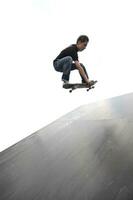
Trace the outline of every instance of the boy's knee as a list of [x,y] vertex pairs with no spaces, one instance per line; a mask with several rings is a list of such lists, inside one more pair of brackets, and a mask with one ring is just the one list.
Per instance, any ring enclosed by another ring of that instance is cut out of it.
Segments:
[[66,56],[67,62],[73,63],[71,62],[73,61],[71,56],[67,56],[67,58]]

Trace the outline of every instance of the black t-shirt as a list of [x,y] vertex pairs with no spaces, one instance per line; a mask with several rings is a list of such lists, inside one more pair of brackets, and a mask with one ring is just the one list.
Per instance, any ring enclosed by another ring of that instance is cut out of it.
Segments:
[[71,56],[73,60],[74,61],[78,61],[78,55],[77,51],[78,53],[78,49],[76,45],[77,44],[72,44],[72,45],[68,47],[61,51],[59,55],[58,55],[54,61],[55,61],[62,58],[67,56]]

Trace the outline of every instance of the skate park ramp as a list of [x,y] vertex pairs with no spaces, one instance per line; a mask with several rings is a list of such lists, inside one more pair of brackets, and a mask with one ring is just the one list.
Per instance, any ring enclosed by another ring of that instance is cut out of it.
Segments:
[[69,113],[21,141],[0,153],[0,200],[133,200],[133,93],[112,98],[82,106]]

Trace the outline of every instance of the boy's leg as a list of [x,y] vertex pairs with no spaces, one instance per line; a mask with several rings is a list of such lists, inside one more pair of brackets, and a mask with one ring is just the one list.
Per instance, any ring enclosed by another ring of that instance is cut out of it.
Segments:
[[[80,64],[82,67],[87,77],[88,79],[89,77],[87,71],[85,67],[81,62]],[[74,63],[73,62],[71,69],[72,70],[76,70],[77,69]],[[80,74],[82,81],[82,83],[86,83],[82,76]]]
[[65,61],[63,67],[63,71],[62,80],[65,81],[69,81],[70,75],[72,64],[72,57],[71,56],[67,56],[66,58],[65,56]]
[[62,79],[63,80],[69,81],[69,78],[72,65],[72,58],[69,56],[67,56],[63,58],[56,61],[55,60],[54,66],[55,70],[61,72],[63,72]]

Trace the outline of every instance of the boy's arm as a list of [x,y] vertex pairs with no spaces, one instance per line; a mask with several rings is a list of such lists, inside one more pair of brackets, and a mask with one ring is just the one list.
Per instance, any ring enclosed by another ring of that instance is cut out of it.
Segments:
[[89,80],[86,75],[82,67],[79,62],[80,61],[74,61],[77,69],[78,69],[78,70],[80,74],[83,78],[87,84],[89,84]]

